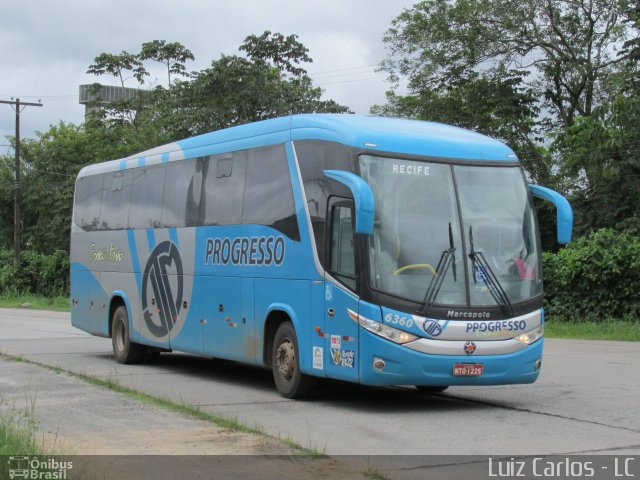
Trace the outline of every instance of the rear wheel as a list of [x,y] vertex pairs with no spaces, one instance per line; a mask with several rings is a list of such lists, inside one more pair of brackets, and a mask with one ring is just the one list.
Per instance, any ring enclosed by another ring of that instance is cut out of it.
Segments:
[[112,324],[112,344],[115,358],[118,363],[125,364],[132,364],[141,362],[145,352],[145,347],[130,340],[129,329],[129,324],[127,311],[124,306],[119,306],[114,313]]
[[272,356],[271,361],[274,379],[277,389],[282,396],[286,398],[300,398],[308,395],[312,389],[315,379],[302,373],[299,364],[299,351],[295,331],[291,322],[288,321],[281,324],[278,328],[275,335],[272,350]]
[[440,393],[444,391],[450,387],[447,386],[416,386],[416,389],[420,392],[426,394],[433,394]]

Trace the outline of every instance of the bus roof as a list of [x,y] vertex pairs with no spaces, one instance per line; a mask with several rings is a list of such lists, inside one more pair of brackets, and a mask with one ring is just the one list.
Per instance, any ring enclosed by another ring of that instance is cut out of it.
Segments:
[[366,151],[368,150],[464,160],[515,162],[517,158],[513,151],[502,142],[472,131],[439,123],[405,119],[344,114],[299,114],[237,126],[204,134],[162,146],[122,159],[89,166],[82,169],[79,176],[123,169],[256,147],[293,140],[321,140],[337,142]]

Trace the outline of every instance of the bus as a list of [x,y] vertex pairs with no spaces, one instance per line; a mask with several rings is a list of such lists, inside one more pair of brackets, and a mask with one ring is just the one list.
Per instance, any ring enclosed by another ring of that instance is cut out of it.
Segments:
[[111,338],[115,360],[125,364],[151,361],[170,351],[231,360],[271,368],[278,393],[289,399],[308,395],[319,377],[377,386],[411,385],[427,393],[440,392],[450,386],[534,383],[541,369],[544,321],[540,239],[531,196],[540,196],[556,205],[558,243],[567,243],[571,239],[572,209],[563,196],[542,186],[530,185],[514,152],[503,143],[471,131],[432,122],[338,114],[301,114],[238,126],[179,141],[125,158],[82,168],[76,180],[71,237],[71,324],[94,335]]

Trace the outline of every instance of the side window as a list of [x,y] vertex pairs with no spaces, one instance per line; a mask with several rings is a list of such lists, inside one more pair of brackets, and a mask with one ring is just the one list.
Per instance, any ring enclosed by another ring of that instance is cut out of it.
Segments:
[[246,151],[241,151],[228,154],[209,157],[204,186],[204,209],[203,220],[204,225],[218,225],[241,224],[242,202],[245,187]]
[[341,202],[333,205],[330,210],[331,226],[329,252],[330,261],[329,270],[336,278],[355,291],[356,285],[355,252],[355,244],[353,214],[352,202]]
[[164,165],[144,168],[133,169],[131,184],[132,191],[131,196],[131,205],[129,211],[129,219],[128,223],[130,228],[161,228],[162,201],[166,169]]
[[299,240],[300,238],[294,204],[290,175],[284,145],[249,150],[247,163],[246,184],[242,216],[242,224],[259,224],[269,226],[281,232],[294,240]]
[[166,168],[167,182],[165,182],[162,215],[162,227],[181,227],[197,225],[199,220],[199,207],[201,199],[203,175],[203,159],[193,160],[171,163]]
[[118,230],[127,228],[128,211],[131,192],[131,184],[132,172],[129,170],[104,174],[104,180],[102,197],[101,222],[100,230]]
[[81,228],[86,231],[93,231],[99,229],[103,181],[103,175],[95,175],[79,178],[76,184],[75,195],[74,218],[75,223]]

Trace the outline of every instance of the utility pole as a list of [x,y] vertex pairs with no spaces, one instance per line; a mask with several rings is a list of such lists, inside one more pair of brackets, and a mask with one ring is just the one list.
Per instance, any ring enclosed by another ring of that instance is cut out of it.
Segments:
[[21,195],[20,172],[20,117],[21,107],[32,106],[42,107],[42,103],[37,103],[21,102],[18,97],[14,102],[13,98],[11,101],[0,100],[0,104],[10,104],[16,113],[15,134],[15,177],[14,190],[15,194],[14,199],[14,263],[16,267],[20,264],[21,246]]

